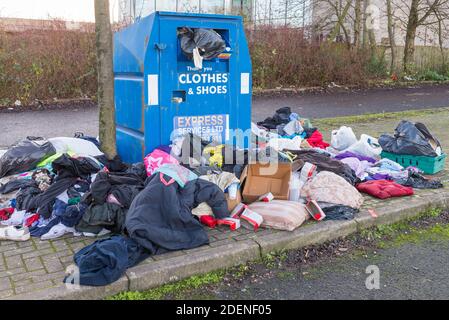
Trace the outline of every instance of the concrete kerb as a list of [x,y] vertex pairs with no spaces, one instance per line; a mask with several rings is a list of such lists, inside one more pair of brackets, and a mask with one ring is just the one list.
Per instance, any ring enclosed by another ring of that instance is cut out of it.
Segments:
[[357,224],[357,231],[360,231],[376,225],[386,225],[395,223],[407,219],[415,217],[424,211],[431,208],[445,208],[449,207],[449,193],[445,192],[437,194],[429,195],[424,198],[412,198],[405,202],[397,203],[396,204],[373,208],[378,217],[374,218],[368,211],[368,209],[362,210],[354,220]]
[[263,256],[271,252],[292,249],[301,248],[310,245],[323,243],[330,240],[346,236],[357,231],[357,223],[353,220],[351,221],[326,221],[318,223],[312,223],[297,229],[291,232],[282,232],[269,235],[262,237],[258,237],[257,234],[251,238],[259,244],[261,251],[261,255]]
[[194,252],[185,256],[174,257],[169,259],[152,262],[151,264],[139,265],[128,270],[127,274],[130,280],[130,286],[129,290],[133,291],[144,290],[171,282],[177,281],[195,275],[205,273],[238,265],[254,260],[257,260],[260,256],[259,246],[253,241],[246,240],[214,248],[209,248],[202,251]]

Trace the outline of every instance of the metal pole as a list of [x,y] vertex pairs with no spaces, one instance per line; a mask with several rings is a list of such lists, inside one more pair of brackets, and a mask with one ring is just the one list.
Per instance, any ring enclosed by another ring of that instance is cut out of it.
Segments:
[[258,14],[257,10],[258,4],[258,0],[255,0],[254,3],[254,13],[255,17],[254,26],[254,30],[256,30],[257,26],[256,27],[257,23],[257,14]]
[[288,0],[285,0],[285,13],[284,17],[285,21],[285,28],[287,25],[287,18],[288,10],[287,12],[288,8]]
[[269,3],[269,24],[271,27],[272,23],[272,0],[270,0]]
[[303,31],[304,32],[305,25],[305,21],[306,13],[305,14],[306,6],[306,0],[303,0],[303,17],[302,21],[303,19],[302,23]]
[[132,17],[134,22],[136,19],[136,12],[137,14],[136,7],[137,7],[136,0],[133,0],[132,7]]

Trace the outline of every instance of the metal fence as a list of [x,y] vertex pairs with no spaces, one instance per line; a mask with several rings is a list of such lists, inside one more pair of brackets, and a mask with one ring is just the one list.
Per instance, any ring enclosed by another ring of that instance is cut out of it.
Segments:
[[311,22],[312,17],[311,14],[311,0],[253,0],[252,21],[255,26],[268,25],[275,26],[298,27],[306,28]]
[[128,23],[157,11],[193,12],[202,13],[233,14],[242,15],[248,24],[254,27],[269,25],[276,26],[301,27],[303,28],[310,24],[312,11],[311,0],[120,0],[120,16],[122,20]]
[[120,0],[120,10],[122,19],[128,19],[133,20],[150,14],[155,11],[193,12],[200,13],[234,14],[239,13],[235,11],[240,7],[247,7],[246,3],[252,0],[171,0]]

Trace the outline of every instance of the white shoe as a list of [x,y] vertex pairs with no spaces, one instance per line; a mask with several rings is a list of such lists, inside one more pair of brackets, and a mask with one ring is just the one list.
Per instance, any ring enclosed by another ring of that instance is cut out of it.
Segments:
[[59,223],[51,228],[48,233],[45,234],[41,236],[41,240],[46,240],[55,239],[63,236],[67,233],[76,233],[76,231],[74,228],[70,228],[66,226],[61,223]]
[[83,234],[83,236],[92,238],[101,237],[103,236],[111,233],[111,231],[104,228],[97,234],[85,232],[81,233]]
[[0,226],[0,238],[1,240],[22,241],[26,241],[30,239],[30,233],[28,228],[26,227],[10,226],[4,227],[6,226],[2,226],[1,228]]

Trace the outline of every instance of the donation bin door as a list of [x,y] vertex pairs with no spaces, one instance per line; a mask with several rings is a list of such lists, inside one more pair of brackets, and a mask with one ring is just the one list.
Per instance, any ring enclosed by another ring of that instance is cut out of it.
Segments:
[[[238,25],[231,20],[211,19],[211,23],[192,18],[183,20],[171,18],[170,16],[161,16],[160,27],[160,41],[163,48],[160,52],[160,94],[161,138],[163,144],[169,143],[172,133],[181,134],[192,132],[206,140],[215,140],[223,142],[229,140],[230,128],[238,126],[238,103],[236,85],[232,80],[232,75],[236,65],[236,58],[238,51],[237,44],[232,43],[234,39],[238,39]],[[217,58],[208,61],[204,60],[202,70],[197,70],[193,62],[183,54],[180,39],[177,35],[178,30],[183,27],[196,28],[206,28],[211,27],[221,35],[229,49],[229,54],[221,58]]]

